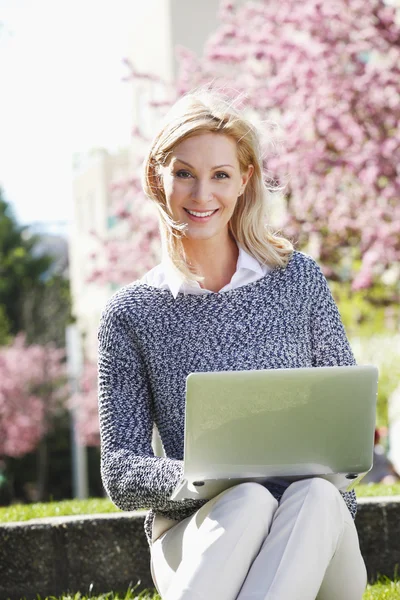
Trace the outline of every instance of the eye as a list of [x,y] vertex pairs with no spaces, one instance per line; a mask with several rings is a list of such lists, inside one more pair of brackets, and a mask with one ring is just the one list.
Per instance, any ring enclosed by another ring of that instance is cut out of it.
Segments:
[[188,171],[184,170],[180,170],[175,173],[175,175],[176,177],[184,179],[189,179],[187,178],[191,177],[191,173]]
[[215,178],[218,179],[224,179],[229,178],[229,176],[226,172],[222,172],[216,172],[215,174]]

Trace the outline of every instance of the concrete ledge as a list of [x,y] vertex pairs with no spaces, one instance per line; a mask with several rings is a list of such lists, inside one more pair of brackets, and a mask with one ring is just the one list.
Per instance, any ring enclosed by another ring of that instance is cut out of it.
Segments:
[[359,535],[361,551],[365,561],[370,582],[374,581],[379,575],[385,575],[392,579],[397,569],[400,576],[400,496],[385,497],[358,498],[358,510],[356,518],[356,525]]
[[[59,517],[0,525],[0,600],[18,600],[25,596],[27,600],[36,599],[37,595],[60,595],[66,592],[76,592],[98,594],[110,591],[125,591],[127,587],[140,581],[140,588],[153,587],[149,566],[149,551],[143,528],[145,512],[128,512],[124,513],[70,517]],[[359,499],[359,509],[356,521],[362,553],[366,563],[370,582],[382,574],[392,578],[396,568],[400,568],[400,496]]]
[[143,528],[144,512],[139,513],[120,513],[88,516],[48,518],[0,525],[0,600],[17,600],[25,596],[27,600],[36,600],[37,595],[60,595],[68,591],[88,594],[91,587],[93,595],[109,591],[126,591],[129,585],[141,581],[141,588],[153,586],[149,569],[149,551]]

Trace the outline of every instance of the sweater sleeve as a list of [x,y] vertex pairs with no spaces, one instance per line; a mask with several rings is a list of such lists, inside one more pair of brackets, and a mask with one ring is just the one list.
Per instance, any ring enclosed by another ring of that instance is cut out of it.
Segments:
[[[315,263],[315,276],[316,274],[314,293],[312,301],[311,322],[313,366],[317,367],[328,366],[348,366],[355,365],[356,362],[349,343],[341,319],[340,314],[330,290],[326,279],[318,265]],[[344,500],[354,520],[357,512],[357,502],[354,490],[347,492],[341,492]]]
[[99,331],[98,377],[99,393],[99,412],[101,443],[101,469],[103,484],[112,501],[123,510],[133,510],[141,508],[149,508],[166,513],[175,513],[181,503],[170,501],[169,497],[182,476],[184,462],[164,457],[154,457],[152,446],[153,417],[152,413],[151,392],[144,364],[137,346],[132,325],[126,315],[125,308],[111,301],[102,315]]

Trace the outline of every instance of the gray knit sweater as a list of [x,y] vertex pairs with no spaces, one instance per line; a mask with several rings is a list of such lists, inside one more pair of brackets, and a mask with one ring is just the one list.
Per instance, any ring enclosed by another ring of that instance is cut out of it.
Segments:
[[[229,291],[204,295],[185,295],[180,293],[175,300],[170,291],[135,282],[119,290],[108,303],[103,314],[99,331],[99,408],[101,439],[102,476],[105,489],[115,504],[125,510],[150,508],[146,523],[146,533],[150,543],[152,522],[155,512],[178,521],[194,513],[205,502],[196,500],[170,501],[169,497],[183,474],[183,457],[185,396],[185,382],[188,374],[195,371],[240,370],[351,365],[355,363],[340,317],[324,276],[315,261],[302,253],[295,251],[286,267],[273,269],[257,281]],[[155,457],[151,446],[153,422],[158,426],[166,457]],[[349,492],[343,496],[353,517],[356,512],[355,492]],[[270,491],[279,499],[284,490],[274,487]]]

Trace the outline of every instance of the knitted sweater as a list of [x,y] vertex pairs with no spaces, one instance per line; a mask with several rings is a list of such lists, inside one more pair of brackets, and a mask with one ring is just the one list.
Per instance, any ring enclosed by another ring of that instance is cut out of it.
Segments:
[[[101,440],[101,467],[104,486],[112,501],[123,510],[151,508],[144,526],[150,544],[152,523],[155,513],[180,521],[192,514],[206,501],[196,500],[170,501],[170,495],[183,474],[185,383],[187,375],[192,372],[353,365],[355,361],[336,307],[325,278],[315,260],[295,250],[285,268],[274,268],[259,280],[227,292],[204,295],[185,295],[180,292],[175,300],[170,292],[137,281],[119,290],[108,303],[102,316],[99,332],[99,409]],[[166,457],[155,457],[151,446],[153,422],[157,425]],[[356,511],[355,492],[344,493],[345,501],[354,519]],[[272,487],[271,492],[279,499],[283,491]]]

